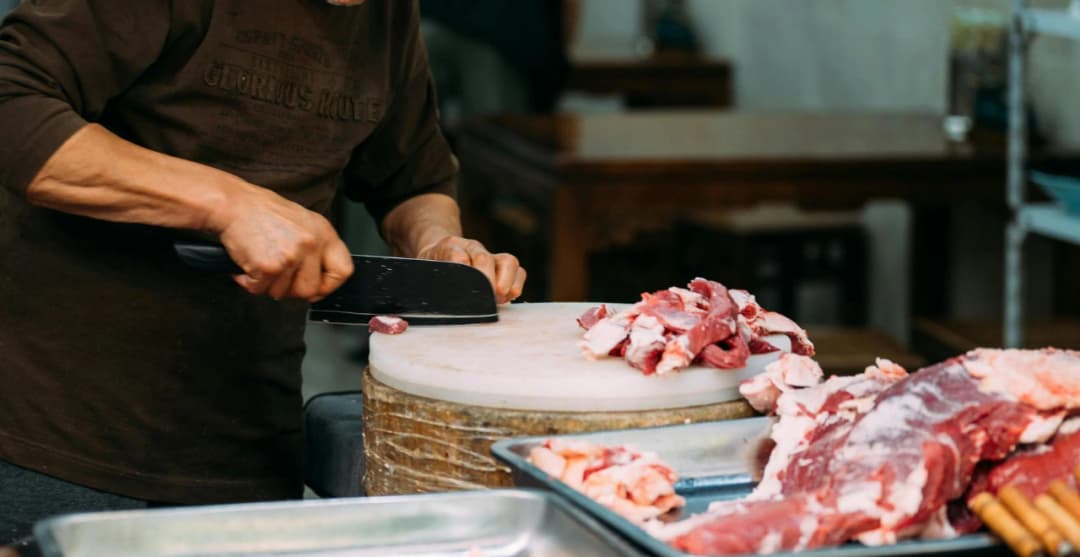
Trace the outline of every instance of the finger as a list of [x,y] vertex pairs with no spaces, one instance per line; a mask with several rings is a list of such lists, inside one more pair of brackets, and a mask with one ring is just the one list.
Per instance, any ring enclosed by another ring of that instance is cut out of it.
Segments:
[[321,283],[322,267],[322,260],[321,253],[315,253],[309,255],[303,259],[293,278],[288,295],[295,298],[311,301],[318,296]]
[[234,281],[246,291],[254,295],[260,295],[265,293],[271,282],[258,278],[248,274],[242,274],[240,275],[234,275]]
[[524,268],[518,267],[515,274],[514,282],[509,295],[509,301],[515,300],[522,295],[525,282],[527,278],[527,273]]
[[276,300],[280,300],[286,297],[291,291],[295,276],[298,270],[298,267],[292,267],[281,273],[275,277],[267,290],[267,294],[272,298]]
[[516,277],[519,266],[518,260],[512,255],[503,253],[495,255],[495,291],[500,303],[509,301]]
[[484,249],[473,247],[467,250],[471,261],[470,265],[481,271],[487,278],[492,285],[493,289],[498,293],[498,286],[496,280],[496,264],[495,257]]
[[347,247],[338,237],[331,241],[322,252],[320,285],[317,294],[317,299],[321,299],[338,289],[345,280],[353,274],[354,268],[350,252]]

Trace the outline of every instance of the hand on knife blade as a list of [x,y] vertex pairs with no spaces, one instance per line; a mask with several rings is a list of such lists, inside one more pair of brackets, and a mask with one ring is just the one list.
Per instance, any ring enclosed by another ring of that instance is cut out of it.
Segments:
[[[309,320],[348,325],[365,325],[375,315],[397,315],[416,325],[484,323],[498,321],[495,296],[491,284],[482,272],[463,264],[439,261],[364,255],[353,255],[354,273],[338,290],[311,306]],[[211,272],[240,274],[244,271],[231,260],[224,247],[214,244],[177,241],[173,246],[183,262],[191,267]]]

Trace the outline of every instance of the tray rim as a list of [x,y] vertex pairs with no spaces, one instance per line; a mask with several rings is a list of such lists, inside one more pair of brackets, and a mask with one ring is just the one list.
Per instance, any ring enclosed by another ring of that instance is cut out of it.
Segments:
[[1052,199],[1054,203],[1062,208],[1069,215],[1080,215],[1080,176],[1076,176],[1036,170],[1030,170],[1028,178],[1040,187],[1046,195]]
[[165,508],[69,513],[53,516],[37,522],[32,529],[42,557],[65,557],[55,535],[55,528],[67,523],[101,519],[121,520],[127,517],[144,516],[148,513],[173,516],[217,514],[242,514],[256,511],[307,508],[361,507],[376,504],[408,503],[419,500],[454,499],[497,497],[516,499],[539,499],[565,513],[571,521],[600,538],[603,543],[619,554],[629,557],[645,557],[644,553],[632,543],[605,526],[602,522],[564,499],[542,489],[523,487],[503,488],[402,495],[294,500]]
[[[570,439],[580,439],[621,432],[680,429],[703,424],[723,424],[736,421],[767,420],[769,417],[755,416],[741,419],[639,428],[541,436],[528,436],[501,440],[493,444],[491,451],[496,458],[511,467],[516,482],[518,472],[525,474],[545,488],[566,499],[655,557],[695,557],[694,555],[679,551],[648,533],[632,522],[615,513],[566,484],[535,467],[512,448],[538,444],[551,438]],[[774,557],[828,557],[901,556],[995,549],[1002,547],[998,540],[987,533],[976,533],[945,540],[908,540],[888,546],[874,546],[832,547],[794,552],[774,553]],[[736,557],[751,557],[757,554],[744,554]]]

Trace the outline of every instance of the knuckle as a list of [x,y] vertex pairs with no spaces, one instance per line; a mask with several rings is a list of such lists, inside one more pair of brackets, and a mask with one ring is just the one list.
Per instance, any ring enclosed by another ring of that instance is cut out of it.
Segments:
[[297,242],[295,248],[299,253],[307,252],[315,248],[319,243],[318,237],[314,234],[310,232],[304,232],[298,235]]
[[301,258],[304,248],[301,240],[287,245],[282,248],[279,262],[282,268],[288,267],[291,263],[296,261]]
[[264,259],[256,262],[252,265],[254,273],[254,277],[256,279],[275,276],[281,272],[281,265],[276,260]]
[[342,284],[348,276],[338,273],[326,273],[322,281],[326,288],[332,291]]

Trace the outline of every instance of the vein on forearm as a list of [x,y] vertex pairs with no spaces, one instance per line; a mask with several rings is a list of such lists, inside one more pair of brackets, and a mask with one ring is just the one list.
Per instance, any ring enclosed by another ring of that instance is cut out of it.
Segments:
[[26,194],[31,203],[70,213],[104,220],[203,230],[212,230],[211,217],[216,209],[227,205],[227,185],[248,186],[243,180],[209,167],[152,151],[126,141],[99,126],[91,124],[79,130],[52,155],[31,183]]
[[439,193],[428,193],[411,198],[402,203],[389,212],[382,222],[382,233],[395,255],[406,257],[415,257],[426,248],[449,236],[458,236],[462,235],[459,206],[452,197]]

